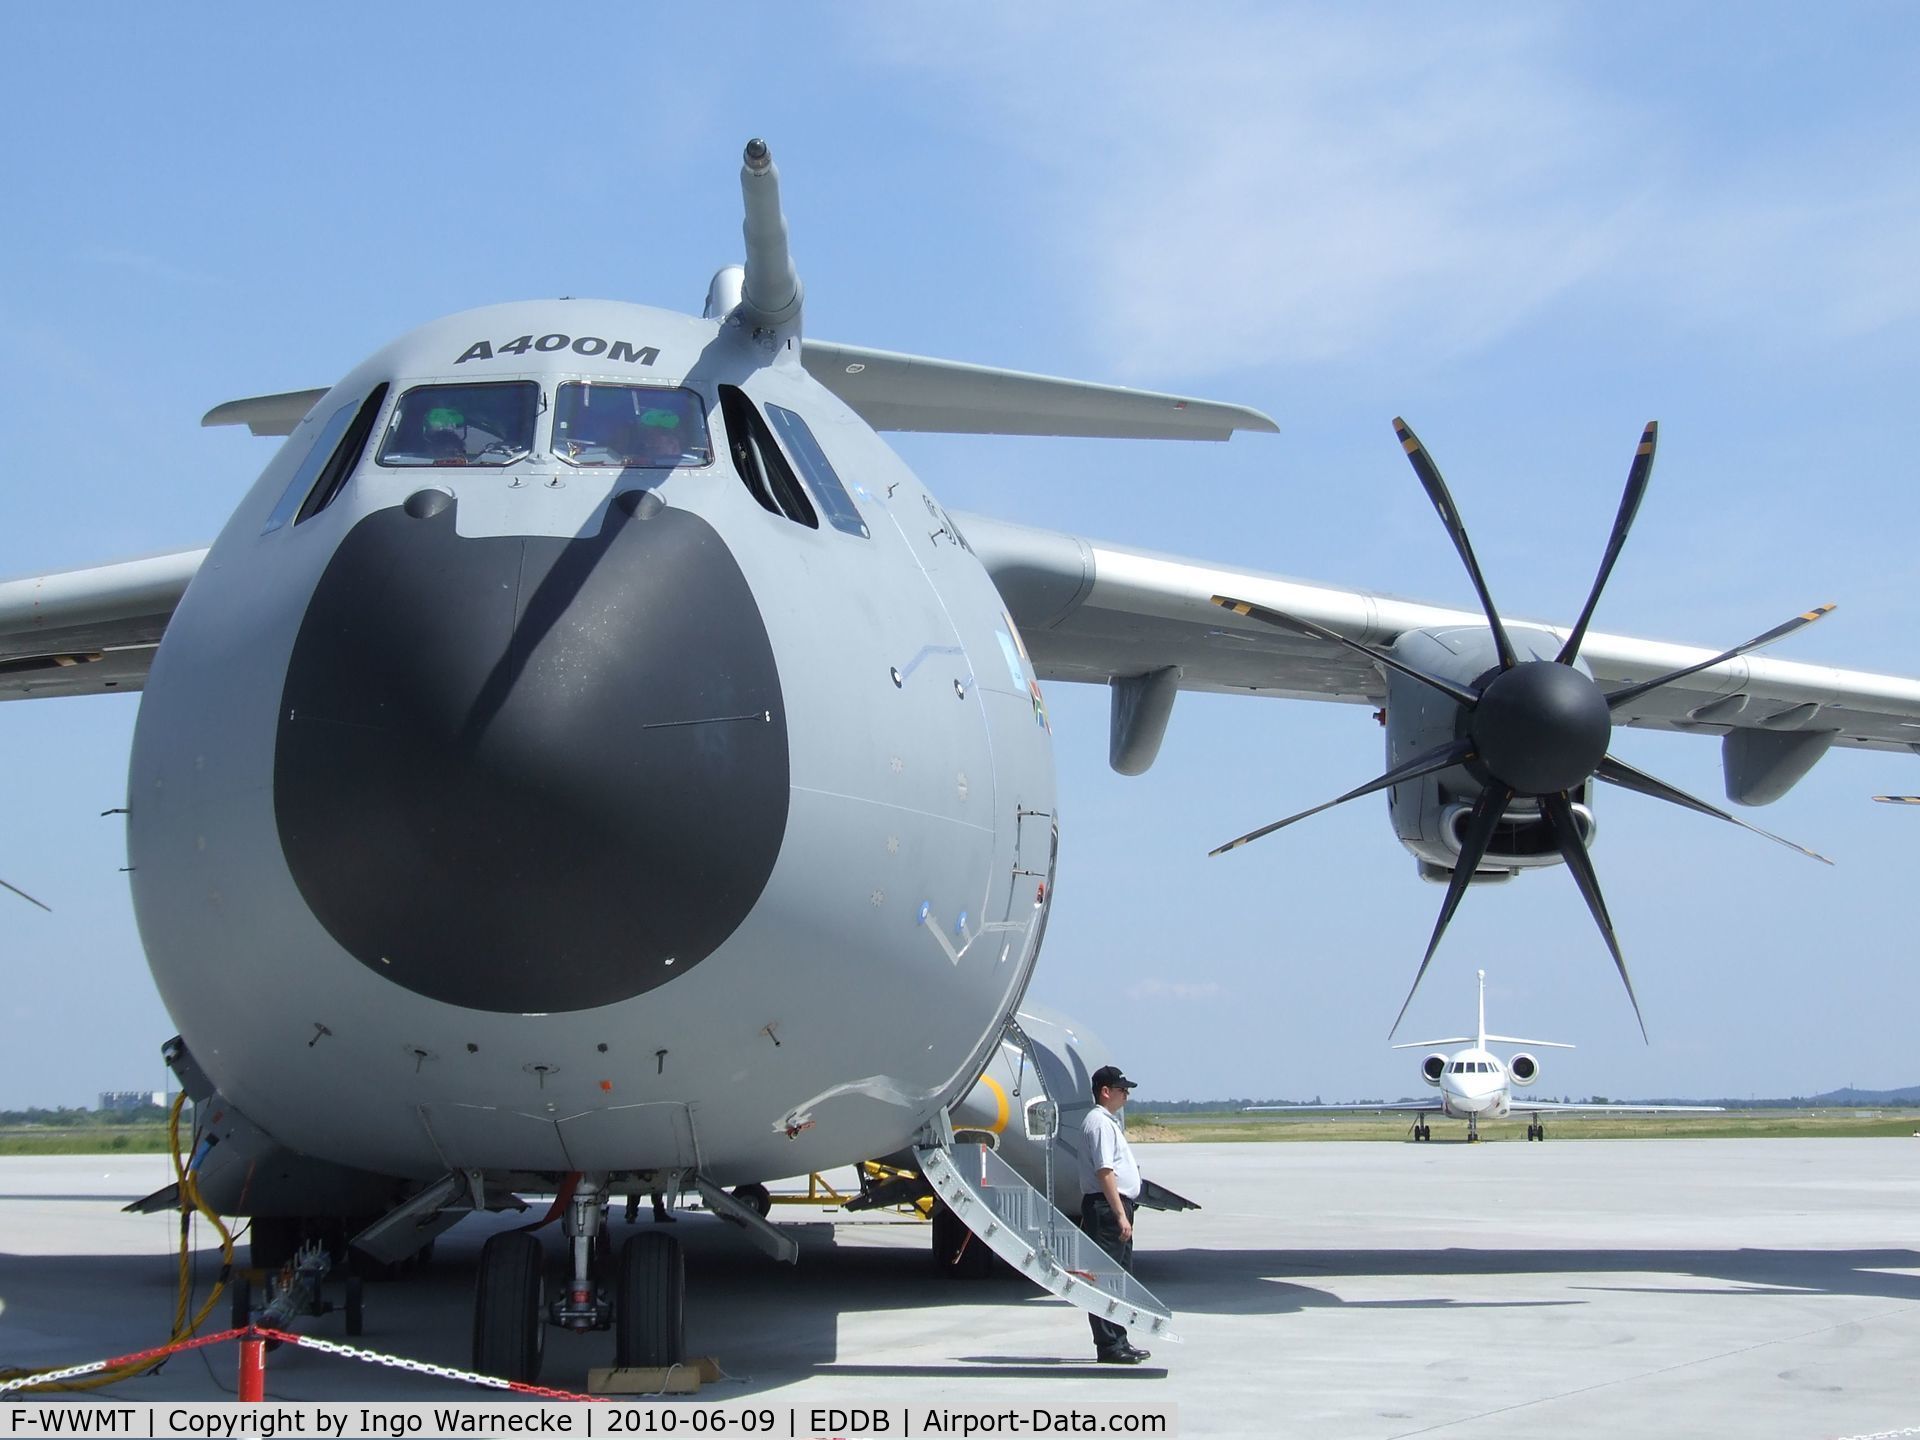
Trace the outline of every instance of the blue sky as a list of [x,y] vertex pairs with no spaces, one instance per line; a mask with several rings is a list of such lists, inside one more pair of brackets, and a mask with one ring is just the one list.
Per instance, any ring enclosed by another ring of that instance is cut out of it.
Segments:
[[[1912,675],[1920,616],[1907,555],[1920,511],[1910,456],[1919,292],[1918,15],[1908,6],[1791,7],[1537,6],[1461,18],[1370,6],[527,7],[477,4],[443,12],[33,9],[10,19],[12,113],[32,120],[0,154],[11,221],[0,247],[0,367],[10,454],[0,486],[0,575],[28,574],[208,541],[273,446],[196,420],[224,398],[325,384],[396,334],[442,313],[509,298],[594,294],[697,311],[713,269],[739,257],[738,151],[761,133],[778,159],[812,335],[1256,404],[1284,430],[1220,445],[901,436],[898,447],[948,505],[1225,563],[1466,605],[1472,594],[1388,427],[1404,413],[1445,469],[1504,611],[1564,621],[1584,597],[1642,423],[1662,422],[1655,484],[1595,624],[1651,638],[1729,645],[1820,601],[1842,608],[1779,655]],[[1034,993],[1103,1034],[1151,1097],[1405,1094],[1414,1068],[1384,1040],[1440,904],[1369,799],[1216,861],[1210,846],[1378,773],[1381,736],[1359,708],[1183,696],[1158,766],[1138,780],[1107,771],[1104,691],[1051,687],[1064,839],[1056,911]],[[1548,1063],[1546,1092],[1769,1094],[1920,1082],[1909,877],[1920,814],[1866,803],[1870,792],[1920,789],[1915,760],[1838,751],[1758,821],[1834,856],[1831,871],[1719,824],[1616,791],[1603,795],[1596,861],[1648,1017],[1646,1046],[1570,879],[1558,870],[1469,895],[1406,1022],[1414,1039],[1470,1024],[1476,966],[1485,966],[1494,1028],[1578,1043]],[[97,1089],[157,1084],[169,1024],[141,961],[117,820],[135,703],[120,697],[0,708],[0,873],[52,903],[52,917],[0,896],[0,1105],[88,1103]],[[1721,793],[1716,743],[1623,732],[1617,753],[1702,796]]]

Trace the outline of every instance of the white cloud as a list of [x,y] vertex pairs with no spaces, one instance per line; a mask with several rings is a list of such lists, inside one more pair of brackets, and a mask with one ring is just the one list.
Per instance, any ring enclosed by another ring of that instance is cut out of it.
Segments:
[[1658,324],[1732,325],[1773,334],[1785,323],[1836,340],[1893,324],[1920,309],[1910,257],[1920,242],[1920,185],[1905,167],[1856,163],[1843,133],[1780,142],[1727,136],[1707,71],[1637,88],[1573,29],[1579,17],[1549,10],[1461,22],[1409,11],[1118,7],[988,11],[981,35],[956,39],[950,26],[892,32],[885,58],[924,70],[956,88],[971,123],[991,127],[1042,177],[1043,193],[1025,198],[1039,244],[1058,253],[1064,297],[1123,372],[1204,374],[1247,365],[1339,361],[1387,349],[1439,363],[1485,346],[1571,293],[1604,308],[1641,307]]
[[1131,1000],[1166,1000],[1187,1001],[1220,998],[1225,992],[1217,982],[1204,982],[1196,983],[1148,979],[1134,984],[1127,989],[1126,994]]
[[89,247],[80,258],[87,263],[128,271],[143,278],[173,285],[206,286],[215,283],[211,275],[176,265],[159,257],[124,248],[95,245]]

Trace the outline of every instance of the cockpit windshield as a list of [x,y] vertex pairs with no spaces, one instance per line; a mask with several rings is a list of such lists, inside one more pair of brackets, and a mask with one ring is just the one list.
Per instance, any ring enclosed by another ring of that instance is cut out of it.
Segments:
[[527,456],[533,448],[535,423],[540,404],[540,387],[532,381],[420,386],[406,392],[400,397],[376,458],[381,466],[504,466]]
[[575,466],[661,468],[708,465],[713,459],[703,402],[692,390],[579,382],[560,385],[554,419],[552,451],[558,458]]

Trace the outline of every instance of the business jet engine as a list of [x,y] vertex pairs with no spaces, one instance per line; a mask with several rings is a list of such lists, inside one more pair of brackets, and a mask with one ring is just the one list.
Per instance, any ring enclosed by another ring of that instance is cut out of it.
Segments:
[[1449,1056],[1440,1052],[1435,1052],[1427,1055],[1421,1063],[1421,1075],[1429,1086],[1438,1087],[1449,1063]]
[[1530,1086],[1539,1078],[1540,1066],[1536,1057],[1528,1052],[1518,1052],[1511,1057],[1508,1068],[1512,1083],[1518,1086]]
[[1590,621],[1647,489],[1657,441],[1657,424],[1648,422],[1637,447],[1608,544],[1582,611],[1566,637],[1538,627],[1506,626],[1492,599],[1451,493],[1418,437],[1397,417],[1395,430],[1475,589],[1487,625],[1409,630],[1381,649],[1309,620],[1219,594],[1212,603],[1283,631],[1341,645],[1371,657],[1387,673],[1387,771],[1329,802],[1260,827],[1209,852],[1218,855],[1352,799],[1387,789],[1395,830],[1430,879],[1448,878],[1448,889],[1422,962],[1392,1029],[1396,1031],[1469,884],[1477,880],[1509,878],[1522,867],[1565,862],[1605,942],[1645,1036],[1644,1021],[1588,851],[1594,831],[1590,791],[1595,778],[1744,827],[1826,864],[1826,857],[1757,827],[1620,761],[1609,753],[1614,711],[1652,690],[1763,647],[1825,616],[1834,606],[1818,606],[1727,651],[1612,692],[1603,692],[1578,659]]

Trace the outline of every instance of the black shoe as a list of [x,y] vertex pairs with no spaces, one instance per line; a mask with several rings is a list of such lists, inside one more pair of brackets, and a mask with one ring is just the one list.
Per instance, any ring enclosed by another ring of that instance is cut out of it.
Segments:
[[1148,1352],[1124,1344],[1116,1348],[1096,1350],[1096,1363],[1123,1365],[1137,1364],[1148,1357]]

